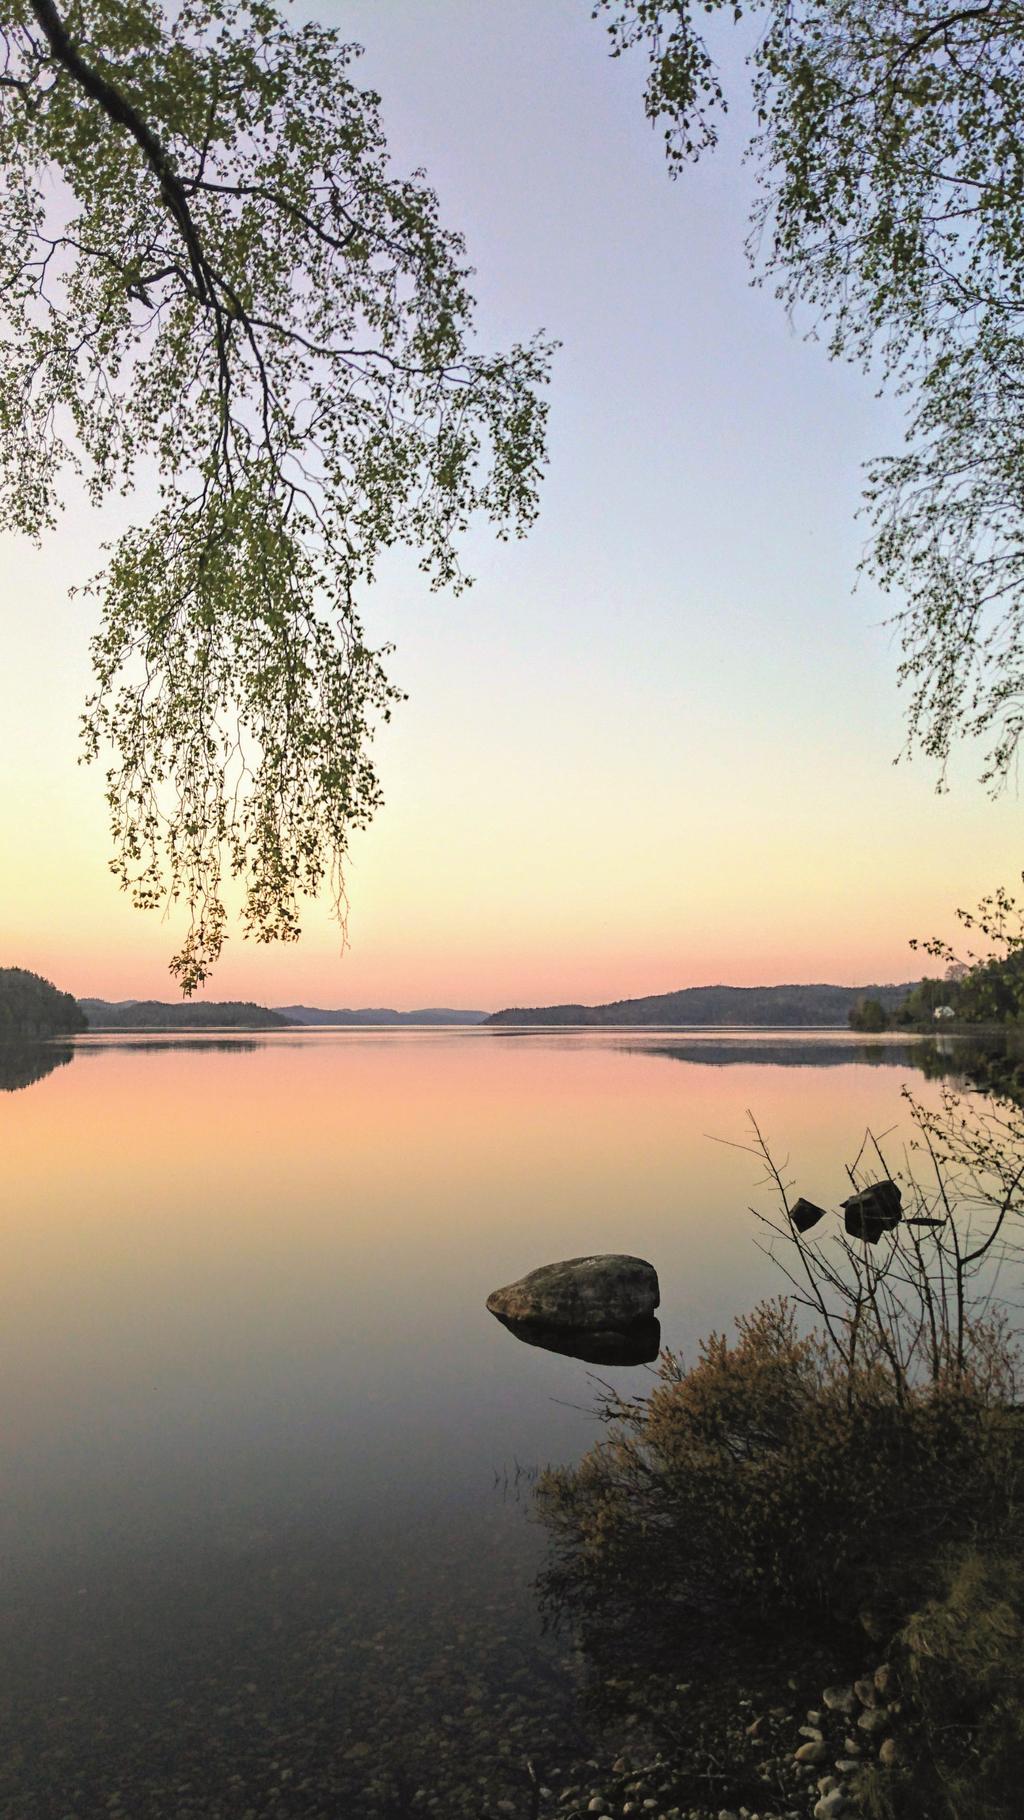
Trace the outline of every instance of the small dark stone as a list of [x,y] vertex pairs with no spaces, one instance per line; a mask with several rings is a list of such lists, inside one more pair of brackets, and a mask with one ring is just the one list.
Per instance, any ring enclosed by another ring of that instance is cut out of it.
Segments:
[[893,1230],[901,1219],[901,1190],[894,1182],[887,1180],[869,1186],[850,1197],[842,1203],[845,1215],[845,1227],[848,1235],[875,1244],[884,1232]]
[[790,1217],[798,1232],[802,1233],[808,1230],[825,1217],[826,1210],[816,1205],[803,1197],[800,1197],[790,1210]]

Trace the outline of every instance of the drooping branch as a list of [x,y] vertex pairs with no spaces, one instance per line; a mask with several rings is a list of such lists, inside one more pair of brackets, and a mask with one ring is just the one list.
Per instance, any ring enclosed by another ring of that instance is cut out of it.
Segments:
[[190,924],[173,968],[187,992],[208,976],[226,933],[226,884],[238,880],[243,928],[257,940],[297,938],[299,901],[329,882],[340,906],[347,841],[381,802],[368,744],[400,696],[362,632],[356,599],[389,547],[410,546],[435,586],[464,584],[457,545],[474,514],[521,536],[534,520],[545,453],[545,384],[553,346],[538,337],[500,353],[476,352],[468,268],[461,236],[441,226],[437,200],[419,172],[403,179],[392,172],[375,96],[350,80],[356,49],[316,22],[293,29],[266,0],[183,0],[167,15],[158,0],[137,0],[129,37],[120,0],[89,0],[87,32],[53,0],[23,0],[19,18],[0,29],[0,293],[0,521],[36,536],[56,520],[65,466],[82,471],[95,499],[131,484],[141,459],[156,466],[161,500],[152,521],[122,535],[95,586],[103,617],[92,648],[96,687],[83,718],[87,758],[112,751],[107,784],[116,877],[142,908],[181,901]]
[[869,469],[865,505],[874,530],[864,567],[901,602],[892,616],[903,652],[897,678],[907,692],[907,747],[936,763],[940,788],[953,749],[961,740],[985,742],[981,778],[997,792],[1010,777],[1024,737],[1024,572],[1020,476],[1024,455],[1020,404],[1024,365],[1024,169],[1019,126],[1024,110],[1024,7],[1019,0],[983,0],[964,5],[922,0],[592,0],[594,15],[608,18],[613,56],[635,49],[647,57],[646,112],[663,127],[672,174],[716,143],[714,113],[726,110],[713,37],[746,16],[761,27],[748,59],[755,128],[750,147],[758,174],[748,248],[757,273],[835,356],[870,365],[907,405],[906,449]]
[[206,305],[213,304],[214,295],[201,242],[182,183],[177,175],[171,158],[155,132],[117,86],[85,60],[74,44],[52,0],[28,0],[33,12],[56,60],[103,111],[112,123],[125,129],[139,146],[158,182],[161,196],[185,243],[198,297]]

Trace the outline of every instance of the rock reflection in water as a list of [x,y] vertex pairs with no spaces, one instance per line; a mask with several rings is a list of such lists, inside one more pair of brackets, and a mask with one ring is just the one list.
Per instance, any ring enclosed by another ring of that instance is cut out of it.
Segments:
[[657,1359],[661,1345],[660,1323],[655,1316],[626,1330],[588,1330],[550,1326],[532,1321],[518,1321],[492,1311],[493,1315],[507,1330],[524,1343],[592,1364],[630,1366],[652,1363]]

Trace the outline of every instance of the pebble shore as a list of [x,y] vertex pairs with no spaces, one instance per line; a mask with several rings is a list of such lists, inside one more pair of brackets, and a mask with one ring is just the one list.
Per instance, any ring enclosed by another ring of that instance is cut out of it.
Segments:
[[[716,1770],[682,1751],[654,1755],[647,1761],[624,1752],[588,1785],[538,1789],[535,1813],[556,1820],[699,1820],[838,1820],[864,1812],[864,1797],[869,1777],[897,1772],[901,1761],[901,1705],[893,1669],[885,1662],[856,1681],[824,1687],[819,1705],[801,1710],[788,1702],[761,1708],[743,1700],[726,1735],[732,1761]],[[725,1799],[694,1805],[694,1785],[717,1776]],[[759,1782],[763,1795],[730,1804],[729,1786],[744,1790]],[[510,1819],[532,1811],[505,1801],[496,1810]]]

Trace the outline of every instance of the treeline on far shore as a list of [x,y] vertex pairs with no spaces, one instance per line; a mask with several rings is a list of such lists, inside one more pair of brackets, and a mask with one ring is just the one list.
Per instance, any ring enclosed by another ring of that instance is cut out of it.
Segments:
[[865,995],[847,1014],[851,1029],[862,1033],[944,1027],[954,1031],[960,1026],[1011,1029],[1018,1024],[1024,1030],[1024,950],[1015,948],[1007,954],[992,956],[970,967],[961,963],[950,964],[942,978],[923,978],[895,1006],[872,995]]
[[291,1020],[277,1012],[251,1002],[183,1002],[128,1001],[116,1003],[88,999],[79,1001],[37,973],[17,967],[0,968],[0,1044],[29,1044],[63,1036],[74,1036],[89,1029],[98,1031],[230,1029],[272,1030],[289,1028]]

